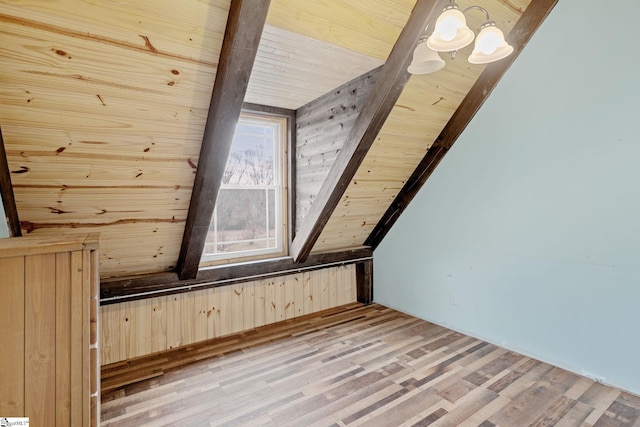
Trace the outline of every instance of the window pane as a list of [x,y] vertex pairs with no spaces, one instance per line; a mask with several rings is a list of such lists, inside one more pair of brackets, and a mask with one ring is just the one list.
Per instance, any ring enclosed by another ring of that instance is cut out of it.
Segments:
[[212,244],[207,247],[209,253],[221,253],[256,250],[276,247],[274,238],[275,230],[272,224],[269,231],[267,227],[267,221],[272,222],[269,218],[277,215],[274,211],[275,205],[267,202],[267,191],[273,192],[275,190],[253,189],[221,189],[218,196],[216,210],[216,221],[212,222],[207,241]]
[[276,164],[275,160],[276,150],[276,129],[269,125],[259,126],[239,123],[237,127],[229,158],[224,172],[223,184],[273,185],[276,174]]
[[267,206],[269,214],[268,217],[269,230],[268,237],[273,238],[276,234],[276,192],[273,188],[267,191]]

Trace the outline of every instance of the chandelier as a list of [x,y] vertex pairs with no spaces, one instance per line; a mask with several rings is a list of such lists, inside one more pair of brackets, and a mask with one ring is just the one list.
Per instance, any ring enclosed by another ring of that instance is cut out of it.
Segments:
[[[505,58],[513,52],[513,47],[506,42],[503,33],[490,18],[488,11],[480,6],[471,6],[461,11],[455,1],[451,0],[437,19],[432,33],[428,35],[429,24],[425,30],[425,34],[419,40],[413,54],[413,59],[407,70],[413,74],[428,74],[439,70],[444,67],[445,61],[439,56],[438,52],[449,52],[452,59],[456,56],[457,51],[471,44],[475,38],[474,48],[467,61],[473,64],[485,64]],[[485,19],[477,36],[467,25],[465,14],[472,10],[478,10],[484,13]]]

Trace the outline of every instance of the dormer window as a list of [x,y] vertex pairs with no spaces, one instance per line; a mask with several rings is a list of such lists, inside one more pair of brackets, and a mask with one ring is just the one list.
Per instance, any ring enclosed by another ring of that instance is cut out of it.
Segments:
[[282,256],[286,254],[286,166],[286,118],[274,116],[243,113],[239,119],[217,199],[205,245],[202,262],[213,261],[234,261]]

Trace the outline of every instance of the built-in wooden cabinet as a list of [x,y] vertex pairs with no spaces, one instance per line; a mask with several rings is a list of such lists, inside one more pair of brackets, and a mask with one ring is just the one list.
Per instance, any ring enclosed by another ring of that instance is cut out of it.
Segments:
[[54,238],[30,236],[0,239],[0,417],[29,417],[31,426],[99,426],[99,352],[98,348],[99,318],[98,234],[84,234],[74,236],[62,236]]

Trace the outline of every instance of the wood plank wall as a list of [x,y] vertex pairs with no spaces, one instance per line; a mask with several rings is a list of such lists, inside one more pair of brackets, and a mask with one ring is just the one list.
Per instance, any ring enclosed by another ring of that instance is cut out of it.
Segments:
[[97,333],[98,327],[98,271],[97,236],[84,234],[76,238],[57,241],[26,237],[3,239],[0,244],[0,299],[2,306],[0,313],[0,342],[3,346],[0,367],[0,415],[11,417],[29,417],[32,425],[80,426],[99,425],[99,370]]
[[296,110],[296,125],[297,135],[296,158],[296,229],[302,223],[333,164],[335,159],[376,81],[382,67],[378,67],[333,90]]
[[101,306],[101,363],[105,365],[222,336],[335,307],[356,301],[355,264],[350,264],[279,277],[270,278],[203,290]]
[[58,236],[64,233],[101,232],[100,270],[103,277],[172,270],[178,257],[210,99],[229,9],[229,0],[186,1],[158,0],[151,2],[91,2],[79,1],[32,2],[0,1],[0,73],[3,77],[0,92],[0,119],[17,207],[25,234]]

